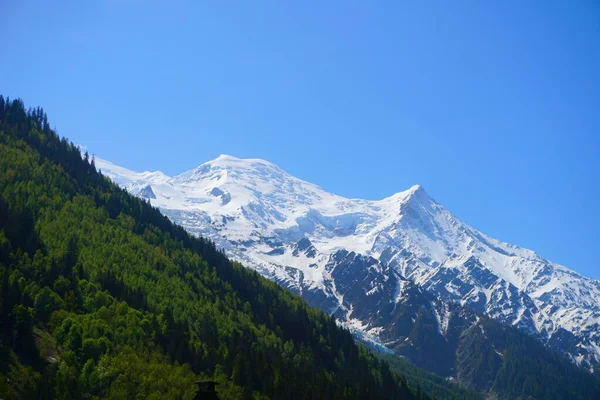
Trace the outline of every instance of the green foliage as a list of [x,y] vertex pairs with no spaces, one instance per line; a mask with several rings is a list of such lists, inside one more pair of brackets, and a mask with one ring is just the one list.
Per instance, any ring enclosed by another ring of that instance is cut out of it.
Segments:
[[145,202],[126,193],[96,171],[88,156],[84,158],[76,147],[50,129],[45,113],[39,108],[26,111],[21,100],[7,101],[0,96],[0,281],[2,319],[0,329],[0,398],[192,398],[196,379],[216,379],[223,398],[340,399],[418,398],[403,379],[391,372],[388,364],[373,357],[366,349],[355,344],[349,331],[339,328],[333,319],[310,307],[298,297],[228,259],[207,240],[190,236]]
[[455,400],[483,400],[483,396],[476,392],[460,386],[439,376],[417,367],[408,361],[396,355],[390,354],[380,354],[379,357],[387,362],[394,372],[405,377],[409,385],[413,387],[419,387],[426,393],[436,399]]
[[512,327],[505,326],[483,316],[478,323],[464,332],[457,353],[457,369],[460,382],[476,389],[490,388],[490,392],[500,394],[501,398],[512,399],[593,399],[600,398],[600,382],[590,374],[581,370],[557,354],[544,348],[541,343]]
[[55,293],[51,289],[46,286],[40,291],[38,293],[35,298],[34,305],[37,315],[38,320],[43,322],[47,322],[53,312],[63,308],[64,304],[63,300]]

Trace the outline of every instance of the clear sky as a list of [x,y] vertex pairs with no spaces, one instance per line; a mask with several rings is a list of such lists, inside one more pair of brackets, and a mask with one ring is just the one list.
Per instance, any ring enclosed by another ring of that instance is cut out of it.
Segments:
[[169,175],[182,172],[222,154],[271,160],[295,175],[344,196],[379,199],[419,183],[436,199],[467,223],[496,238],[536,250],[544,256],[594,278],[600,278],[600,210],[600,2],[595,0],[411,2],[391,1],[191,1],[107,0],[87,1],[0,1],[0,94],[23,98],[27,105],[43,105],[57,131],[101,157],[134,170],[161,170]]

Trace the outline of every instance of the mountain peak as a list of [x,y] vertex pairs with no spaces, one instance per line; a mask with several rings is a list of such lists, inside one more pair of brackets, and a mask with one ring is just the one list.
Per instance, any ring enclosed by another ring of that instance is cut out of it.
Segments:
[[241,158],[225,154],[221,154],[216,158],[201,165],[197,168],[201,168],[206,165],[232,168],[241,169],[255,169],[258,167],[262,167],[266,166],[273,169],[282,170],[279,166],[273,163],[263,159],[257,158]]
[[427,203],[436,203],[420,184],[416,184],[404,192],[401,192],[404,194],[407,201],[416,201],[420,203],[426,202]]
[[406,191],[413,195],[420,192],[426,194],[426,193],[423,187],[420,184],[416,184],[414,185]]
[[240,158],[226,154],[221,154],[214,160],[241,160]]
[[280,175],[283,173],[280,167],[267,161],[256,158],[240,158],[226,154],[221,154],[216,158],[206,162],[191,170],[185,172],[175,177],[173,182],[189,182],[207,179],[211,179],[222,183],[227,176],[252,176],[256,177],[261,175],[266,176],[271,174]]
[[404,203],[417,201],[432,200],[423,187],[419,184],[416,184],[404,191],[397,193],[380,201],[385,202],[390,202],[394,204],[399,203]]

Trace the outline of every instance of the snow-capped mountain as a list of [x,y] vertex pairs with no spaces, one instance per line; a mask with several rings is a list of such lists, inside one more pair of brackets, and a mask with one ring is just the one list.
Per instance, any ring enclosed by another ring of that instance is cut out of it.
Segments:
[[[600,371],[600,282],[585,277],[563,266],[551,262],[532,251],[496,240],[461,222],[417,185],[382,200],[349,199],[329,193],[315,185],[295,178],[274,164],[258,159],[242,159],[224,155],[172,178],[160,172],[134,172],[97,158],[96,165],[104,174],[133,194],[148,200],[171,219],[192,233],[210,238],[230,256],[305,297],[311,304],[335,315],[346,324],[394,351],[410,355],[411,332],[403,332],[397,322],[402,319],[414,324],[419,307],[437,321],[437,335],[448,340],[453,310],[458,305],[482,313],[502,322],[516,326],[570,357],[572,361],[595,373]],[[477,321],[472,315],[462,321]]]

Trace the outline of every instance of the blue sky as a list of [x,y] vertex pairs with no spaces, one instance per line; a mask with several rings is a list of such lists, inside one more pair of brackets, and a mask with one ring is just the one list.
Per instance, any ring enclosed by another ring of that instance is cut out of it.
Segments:
[[420,182],[429,194],[469,224],[498,239],[534,249],[546,257],[594,278],[600,278],[598,256],[600,145],[600,4],[596,1],[415,2],[305,1],[202,2],[121,0],[48,2],[36,0],[0,2],[0,94],[23,98],[28,105],[42,105],[59,132],[105,159],[135,170],[157,170],[174,175],[224,153],[242,157],[259,157],[276,163],[295,175],[344,196],[380,199]]

